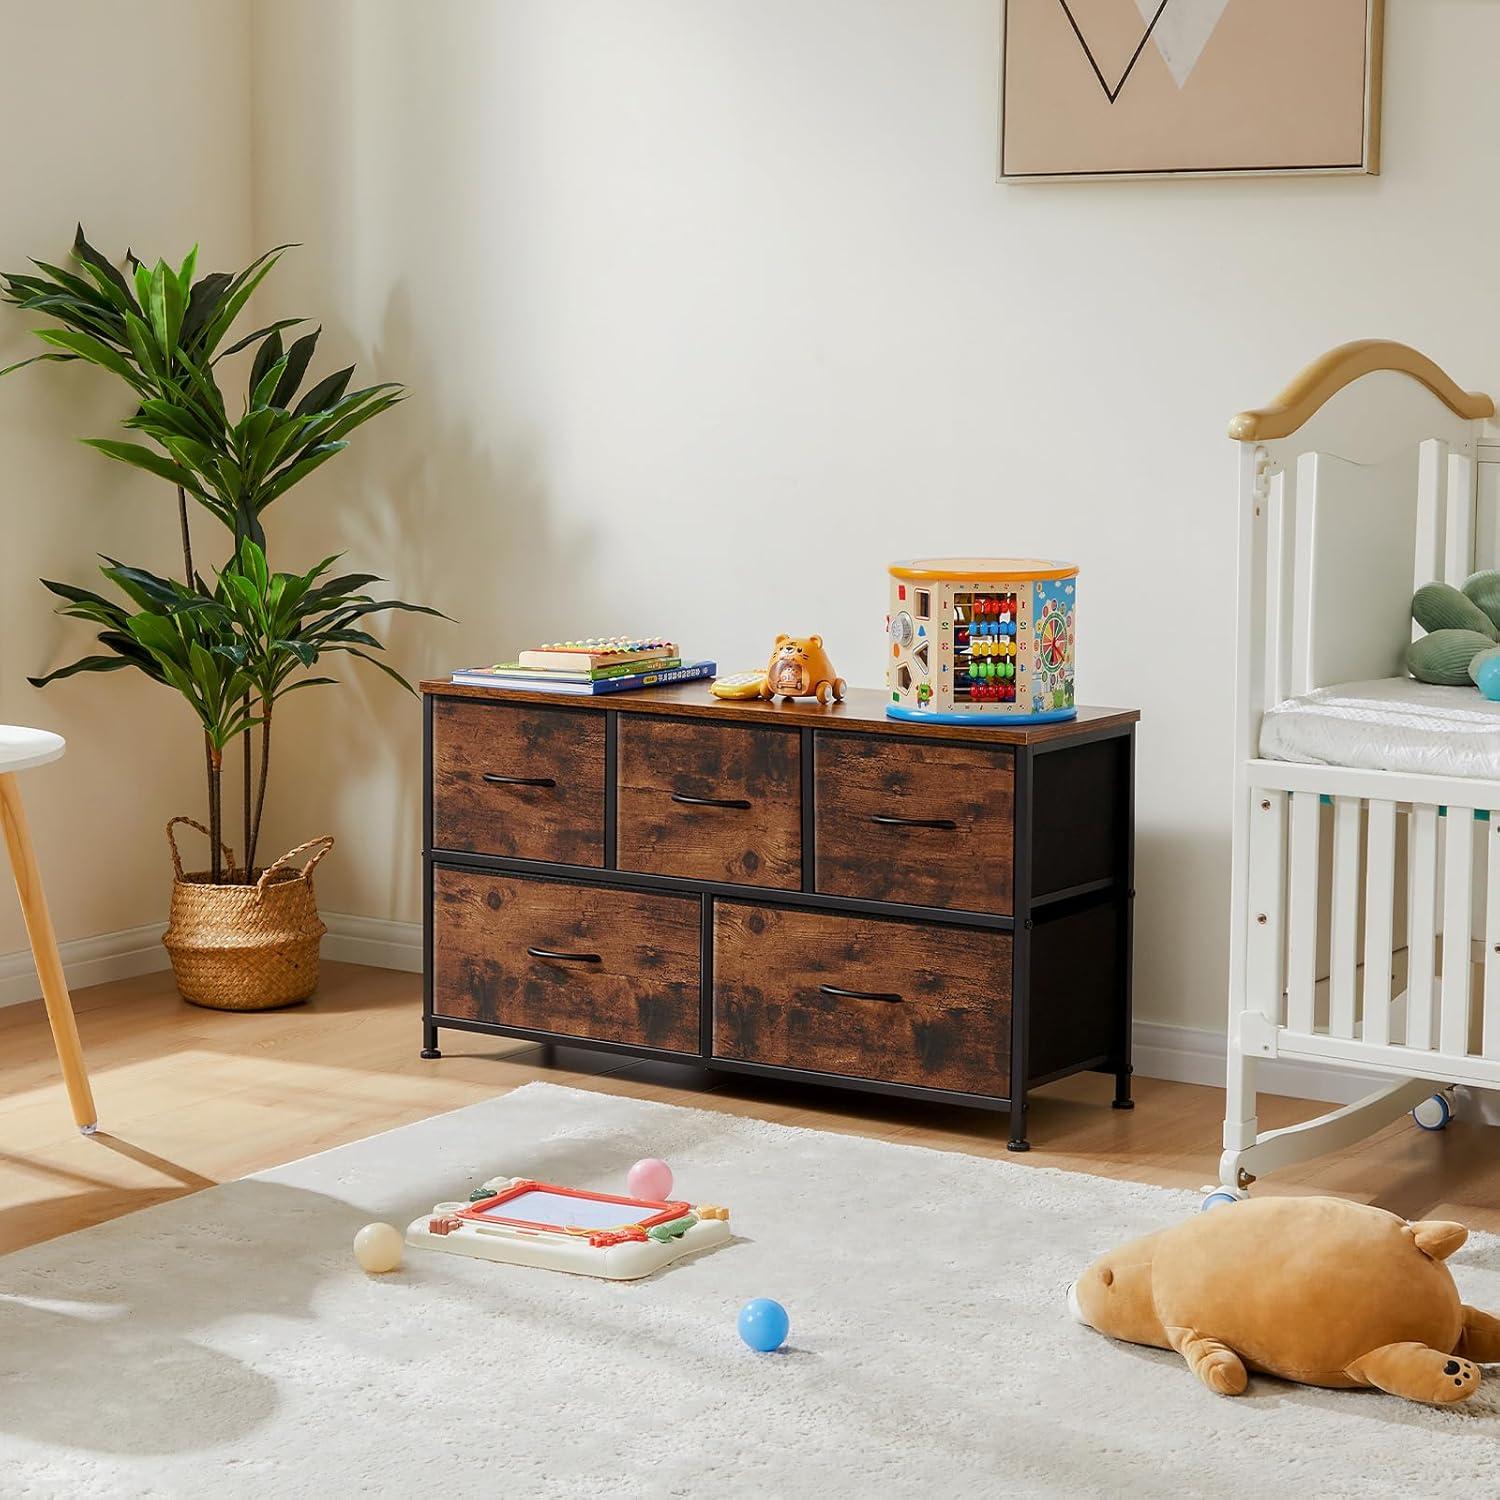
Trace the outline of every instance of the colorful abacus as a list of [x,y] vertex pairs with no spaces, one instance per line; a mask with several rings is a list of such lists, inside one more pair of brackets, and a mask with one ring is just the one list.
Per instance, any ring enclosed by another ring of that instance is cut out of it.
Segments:
[[961,699],[966,692],[972,702],[1007,703],[1016,701],[1018,600],[1014,589],[1003,593],[960,596],[955,599],[954,646],[959,674],[954,684],[955,699]]
[[979,717],[999,716],[1011,722],[1060,720],[1073,717],[1073,631],[1077,568],[1033,559],[991,559],[938,559],[901,563],[891,566],[890,651],[887,682],[892,698],[886,709],[889,717],[969,724]]

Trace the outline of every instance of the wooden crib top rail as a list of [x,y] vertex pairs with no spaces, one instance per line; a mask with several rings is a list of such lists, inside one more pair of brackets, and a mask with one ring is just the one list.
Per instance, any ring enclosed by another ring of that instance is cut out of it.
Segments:
[[1476,420],[1494,417],[1496,407],[1490,395],[1465,391],[1431,359],[1403,343],[1367,338],[1340,345],[1306,366],[1268,406],[1238,413],[1229,423],[1228,436],[1237,441],[1260,441],[1284,437],[1296,431],[1345,386],[1370,373],[1386,370],[1406,375],[1419,382],[1461,419]]

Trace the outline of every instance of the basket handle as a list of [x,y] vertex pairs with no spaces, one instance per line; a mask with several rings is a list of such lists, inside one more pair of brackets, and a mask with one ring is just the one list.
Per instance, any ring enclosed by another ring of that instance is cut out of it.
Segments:
[[[211,838],[210,830],[202,824],[191,818],[184,816],[178,816],[171,819],[166,826],[166,835],[168,839],[176,879],[180,881],[184,879],[184,868],[173,830],[179,824],[188,826]],[[233,875],[236,871],[235,859],[232,851],[227,844],[221,843],[220,848],[226,860],[229,874]]]
[[300,871],[302,877],[310,882],[315,867],[334,847],[335,841],[332,835],[323,835],[297,846],[266,867],[256,884],[257,899],[261,897],[275,873],[293,866],[299,856],[312,852]]

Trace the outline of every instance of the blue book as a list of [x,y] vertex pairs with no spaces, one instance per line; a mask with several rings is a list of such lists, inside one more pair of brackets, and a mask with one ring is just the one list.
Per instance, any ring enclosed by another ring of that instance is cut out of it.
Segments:
[[503,676],[489,671],[481,674],[454,673],[451,679],[454,684],[491,687],[566,695],[598,695],[687,682],[713,677],[717,671],[717,663],[707,660],[685,662],[673,668],[589,681],[572,681],[545,679],[532,675]]

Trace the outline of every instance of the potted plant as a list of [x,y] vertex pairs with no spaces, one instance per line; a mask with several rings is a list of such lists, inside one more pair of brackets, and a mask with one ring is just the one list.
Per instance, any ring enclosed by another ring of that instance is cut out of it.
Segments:
[[[38,361],[86,361],[111,372],[130,388],[132,409],[122,425],[148,440],[84,439],[108,457],[154,474],[175,490],[182,547],[181,580],[105,558],[101,571],[120,597],[46,579],[43,585],[63,601],[58,611],[95,624],[100,650],[31,681],[39,686],[81,673],[135,669],[177,693],[193,711],[203,738],[207,824],[176,818],[167,827],[176,877],[166,944],[183,997],[220,1008],[260,1009],[305,999],[316,986],[319,922],[311,884],[312,869],[333,844],[325,835],[260,869],[257,858],[268,783],[275,707],[288,692],[334,681],[310,672],[323,656],[342,652],[372,663],[410,692],[406,679],[372,655],[382,644],[365,627],[369,617],[389,610],[438,611],[366,593],[374,574],[331,575],[335,557],[302,574],[271,570],[262,516],[267,507],[347,446],[347,434],[403,399],[402,387],[388,382],[350,391],[353,365],[303,388],[321,331],[314,328],[285,346],[281,334],[307,320],[281,319],[224,345],[236,318],[287,247],[270,250],[238,273],[196,274],[196,248],[175,271],[162,260],[151,268],[127,252],[123,271],[90,246],[80,225],[73,249],[76,272],[35,261],[36,273],[0,274],[0,299],[53,320],[34,331],[49,350],[1,370],[0,376]],[[226,559],[210,582],[195,565],[191,500],[226,532]],[[237,744],[241,770],[241,861],[226,844],[224,822],[225,756]],[[177,823],[199,827],[210,839],[209,869],[185,873],[172,834]],[[220,384],[221,362],[240,353],[251,355],[242,413],[231,417]]]

